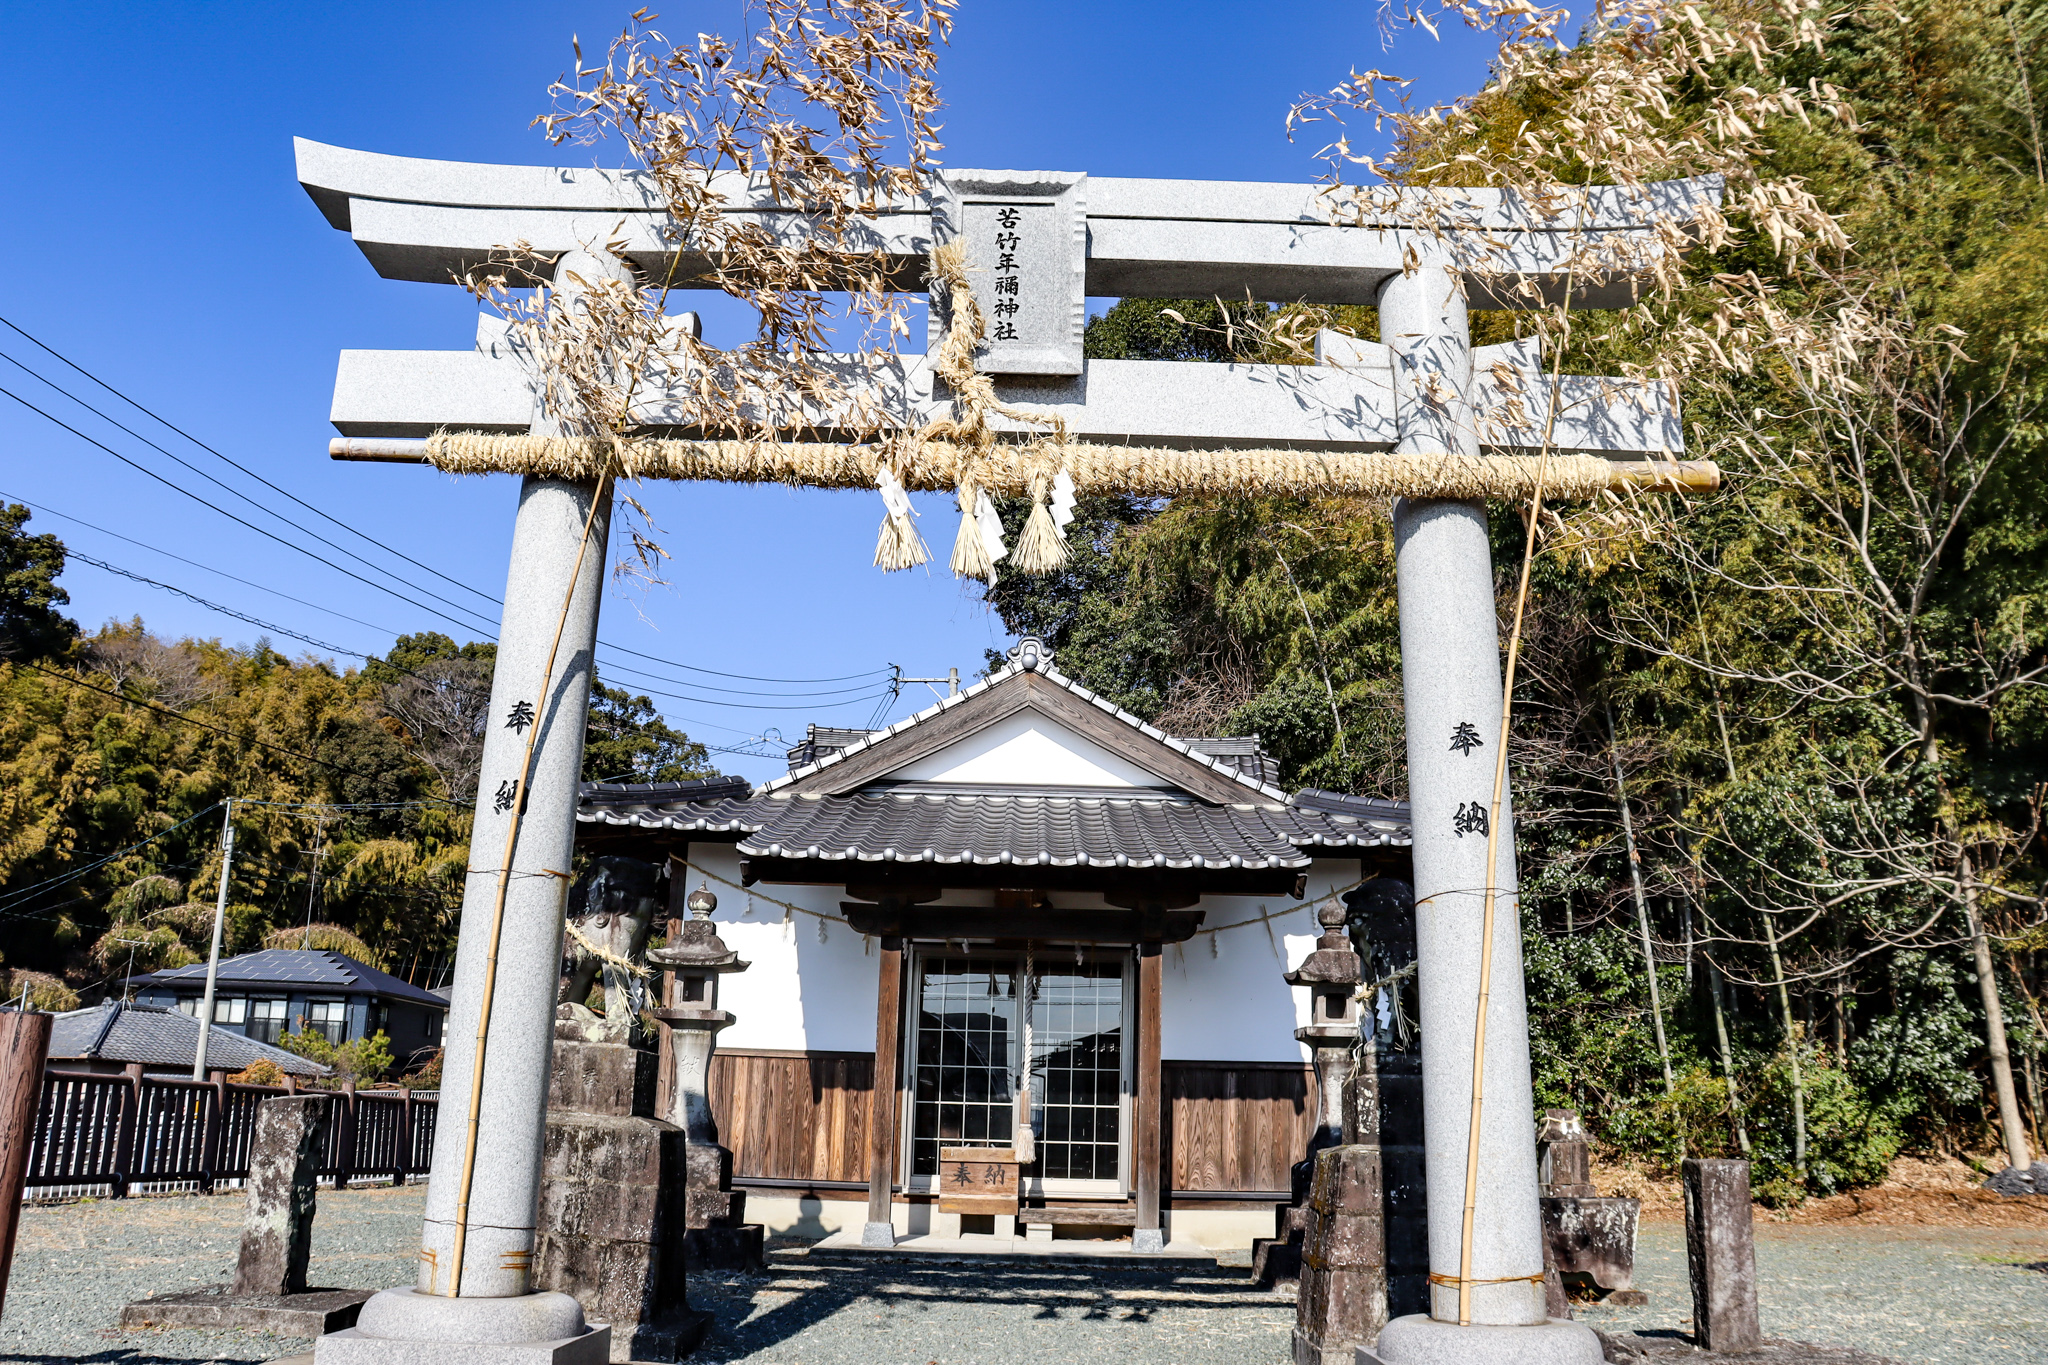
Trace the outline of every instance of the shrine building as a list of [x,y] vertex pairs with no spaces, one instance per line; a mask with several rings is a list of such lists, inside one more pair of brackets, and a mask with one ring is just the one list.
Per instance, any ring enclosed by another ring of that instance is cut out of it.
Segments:
[[[1117,1237],[1142,1227],[1210,1248],[1241,1247],[1270,1234],[1315,1123],[1314,1079],[1295,1029],[1310,1022],[1309,991],[1283,979],[1315,946],[1317,907],[1380,878],[1411,879],[1407,803],[1277,787],[1277,765],[1254,738],[1172,738],[1062,675],[1044,644],[1027,638],[994,675],[885,730],[812,729],[784,775],[756,787],[738,776],[656,785],[585,784],[578,813],[578,853],[670,861],[671,918],[699,887],[716,895],[716,932],[750,968],[722,979],[717,1004],[736,1020],[720,1034],[710,1082],[713,1111],[749,1216],[777,1234],[857,1233],[884,1210],[900,1235],[950,1237],[1000,1229],[936,1206],[942,1147],[1010,1144],[1028,1035],[1035,1162],[1022,1169],[1022,1200],[1058,1237]],[[888,1107],[874,1111],[878,1069]]]

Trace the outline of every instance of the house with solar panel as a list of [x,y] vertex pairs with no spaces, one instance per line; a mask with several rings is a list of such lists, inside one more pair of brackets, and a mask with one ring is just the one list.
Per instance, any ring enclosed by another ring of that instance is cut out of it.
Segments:
[[[337,951],[266,949],[221,960],[218,968],[213,1019],[215,1029],[274,1046],[285,1033],[322,1033],[330,1043],[339,1044],[386,1033],[392,1055],[402,1068],[440,1048],[448,1000]],[[138,1004],[173,1009],[195,1017],[201,1006],[207,969],[203,962],[132,978],[131,997]]]
[[578,852],[667,863],[671,926],[708,891],[718,936],[748,967],[719,979],[717,1009],[729,1012],[710,1074],[712,1109],[750,1220],[816,1237],[886,1218],[909,1236],[981,1231],[972,1216],[939,1209],[945,1148],[1012,1143],[1028,1121],[1036,1151],[1021,1172],[1022,1199],[1060,1235],[1116,1235],[1146,1228],[1216,1248],[1268,1236],[1314,1124],[1314,1082],[1297,1028],[1310,1023],[1310,991],[1285,979],[1316,946],[1318,906],[1367,900],[1411,904],[1406,803],[1278,787],[1278,765],[1254,737],[1180,738],[1166,734],[1062,675],[1044,644],[1026,639],[989,678],[881,731],[812,728],[784,774],[757,786],[736,777],[657,785],[586,784],[579,811]]

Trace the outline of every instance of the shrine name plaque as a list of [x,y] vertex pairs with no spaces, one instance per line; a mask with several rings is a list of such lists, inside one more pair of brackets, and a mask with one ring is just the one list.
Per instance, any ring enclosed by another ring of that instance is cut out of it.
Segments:
[[[933,233],[936,242],[963,241],[970,283],[986,319],[986,335],[974,361],[979,372],[1001,375],[1081,376],[1087,251],[1086,176],[1078,173],[952,170],[933,186]],[[943,293],[933,297],[928,348],[936,352],[951,321],[951,296]]]
[[942,1212],[961,1214],[1016,1214],[1019,1210],[1019,1165],[1015,1150],[1003,1148],[958,1147],[941,1149],[938,1208]]

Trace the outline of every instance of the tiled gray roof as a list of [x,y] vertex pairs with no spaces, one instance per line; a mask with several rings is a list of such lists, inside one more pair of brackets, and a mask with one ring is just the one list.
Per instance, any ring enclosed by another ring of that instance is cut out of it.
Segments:
[[[221,960],[217,981],[238,987],[265,986],[373,994],[430,1006],[446,1006],[443,1000],[394,976],[333,950],[266,949]],[[134,978],[131,986],[174,984],[190,986],[203,984],[207,964],[198,963]]]
[[[179,1011],[110,1001],[90,1008],[58,1014],[54,1019],[49,1055],[53,1063],[90,1058],[126,1064],[190,1067],[195,1059],[200,1028],[198,1020]],[[284,1050],[217,1027],[208,1031],[208,1068],[241,1071],[260,1058],[267,1058],[288,1074],[312,1077],[329,1075],[329,1068]]]
[[787,812],[738,845],[744,855],[810,859],[1068,867],[1301,868],[1311,861],[1294,847],[1284,809],[1114,797],[881,793],[864,792],[845,797],[797,797],[786,802]]
[[590,800],[587,791],[578,811],[579,823],[638,827],[694,833],[754,833],[772,818],[779,805],[758,799],[722,799],[710,801],[665,801],[658,798],[635,802],[621,799],[614,793],[601,802]]
[[578,812],[581,822],[694,832],[740,833],[739,852],[748,856],[983,865],[1198,868],[1302,868],[1312,860],[1307,850],[1405,845],[1409,840],[1405,805],[1361,801],[1355,810],[1309,809],[1275,802],[1216,805],[1144,794],[1035,794],[1029,790],[940,791],[906,784],[841,796],[754,797],[748,801],[588,803]]

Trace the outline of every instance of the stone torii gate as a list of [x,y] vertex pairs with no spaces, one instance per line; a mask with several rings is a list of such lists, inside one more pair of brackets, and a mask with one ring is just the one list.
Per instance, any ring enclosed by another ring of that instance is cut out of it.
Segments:
[[[964,237],[973,274],[1000,303],[976,367],[994,378],[998,399],[1062,418],[1071,439],[1176,450],[1260,450],[1465,457],[1549,452],[1611,458],[1615,485],[1712,487],[1713,468],[1675,461],[1683,446],[1674,396],[1664,386],[1545,373],[1534,344],[1472,348],[1467,308],[1527,306],[1505,280],[1580,308],[1626,306],[1638,281],[1585,269],[1587,242],[1654,254],[1668,225],[1721,196],[1714,179],[1574,191],[1570,229],[1500,190],[1438,191],[1435,229],[1332,225],[1317,186],[1102,178],[1070,173],[948,170],[928,198],[876,218],[873,243],[919,288],[933,247]],[[511,555],[448,1031],[443,1102],[416,1290],[389,1290],[366,1305],[356,1333],[321,1340],[322,1363],[409,1357],[426,1341],[449,1360],[603,1360],[574,1303],[529,1287],[556,975],[610,498],[597,485],[526,475]],[[1483,502],[1398,499],[1394,511],[1415,871],[1433,1311],[1389,1323],[1376,1350],[1385,1362],[1600,1362],[1600,1345],[1588,1328],[1546,1318],[1512,814],[1503,802],[1493,882],[1498,892],[1469,1271],[1461,1248],[1494,763],[1502,712],[1502,664]],[[513,241],[558,259],[556,275],[693,279],[707,263],[671,243],[663,203],[636,173],[426,161],[298,141],[299,179],[333,226],[349,233],[383,277],[452,284]],[[503,324],[485,314],[469,351],[343,351],[332,410],[336,458],[422,462],[432,432],[555,433]],[[1317,366],[1084,361],[1081,342],[1088,296],[1251,298],[1379,307],[1380,342],[1321,334]],[[914,423],[947,407],[926,357],[908,355],[873,380]],[[513,790],[530,726],[540,726],[493,965],[485,962]],[[725,210],[786,234],[804,231],[803,217],[735,180]],[[681,424],[678,402],[654,390],[633,413],[655,433]],[[480,1090],[470,1086],[488,992],[490,1027]],[[1136,1249],[1162,1244],[1157,1226],[1137,1230]],[[1484,253],[1460,251],[1460,233],[1487,243]],[[547,668],[560,615],[559,661]]]

